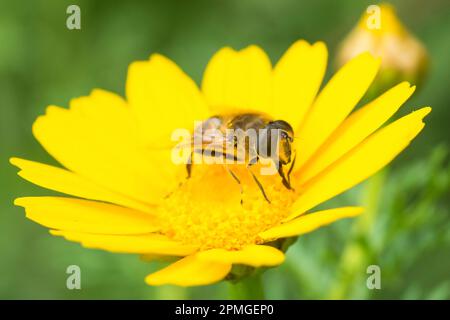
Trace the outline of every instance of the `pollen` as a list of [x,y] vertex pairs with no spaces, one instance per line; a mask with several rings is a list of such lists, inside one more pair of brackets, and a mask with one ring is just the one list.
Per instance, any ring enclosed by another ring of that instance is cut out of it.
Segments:
[[[245,167],[235,165],[228,168],[240,179],[240,184],[234,179],[224,166],[214,165],[198,165],[194,167],[192,176],[183,183],[167,197],[165,201],[159,208],[159,213],[162,223],[162,233],[174,240],[185,244],[196,245],[202,250],[216,248],[221,248],[229,250],[237,250],[246,245],[263,243],[257,234],[280,223],[289,213],[289,208],[295,198],[295,192],[284,187],[278,175],[258,176],[271,203],[265,200],[261,192]],[[257,173],[257,168],[253,171]]]

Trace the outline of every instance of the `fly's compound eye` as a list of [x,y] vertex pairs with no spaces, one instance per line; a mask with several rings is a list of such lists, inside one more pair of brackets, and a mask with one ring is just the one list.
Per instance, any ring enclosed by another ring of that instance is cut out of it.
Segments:
[[281,131],[280,137],[285,140],[286,140],[291,143],[293,142],[293,137],[290,136],[287,132],[283,131]]

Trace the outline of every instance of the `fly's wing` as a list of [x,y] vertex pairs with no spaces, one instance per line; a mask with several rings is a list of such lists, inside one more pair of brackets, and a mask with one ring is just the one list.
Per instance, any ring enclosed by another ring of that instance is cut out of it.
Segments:
[[[201,154],[208,157],[223,157],[227,159],[233,159],[234,161],[243,162],[245,159],[245,154],[238,152],[236,138],[233,133],[229,133],[227,130],[227,119],[216,117],[212,117],[200,124],[194,131],[192,135],[178,142],[174,142],[171,146],[166,147],[175,151],[177,151],[185,155],[187,154],[192,156],[193,153]],[[180,137],[181,140],[184,137]]]
[[226,127],[224,119],[218,116],[214,116],[197,123],[193,131],[189,132],[183,131],[182,134],[178,137],[178,141],[167,142],[163,144],[148,146],[148,149],[152,150],[161,149],[159,150],[168,149],[175,149],[180,150],[189,148],[206,147],[207,145],[224,143],[224,131]]
[[233,137],[227,136],[223,134],[219,134],[212,136],[204,135],[201,137],[197,137],[197,140],[194,139],[192,146],[193,152],[201,154],[207,157],[222,157],[226,159],[240,162],[245,160],[239,156],[236,149]]
[[213,135],[215,136],[198,134],[194,133],[194,134],[189,141],[185,142],[181,142],[172,147],[175,148],[180,149],[187,148],[191,148],[195,150],[198,149],[202,149],[210,147],[219,147],[217,146],[228,144],[227,138],[222,135]]
[[199,133],[195,132],[192,136],[184,138],[180,136],[180,141],[173,141],[169,143],[147,146],[146,149],[150,150],[160,150],[175,149],[179,150],[193,148],[193,149],[204,148],[214,145],[218,145],[226,143],[226,138],[222,135],[203,135]]

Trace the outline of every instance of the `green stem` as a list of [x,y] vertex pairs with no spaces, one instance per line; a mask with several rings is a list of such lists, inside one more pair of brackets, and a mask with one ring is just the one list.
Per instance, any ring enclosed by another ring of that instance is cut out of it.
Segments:
[[186,288],[182,287],[167,285],[168,286],[163,286],[159,287],[156,293],[156,299],[161,300],[185,300],[189,298],[188,292]]
[[[372,230],[379,208],[383,186],[387,177],[388,168],[385,168],[369,179],[366,184],[363,191],[362,204],[366,211],[355,221],[352,238],[348,241],[346,246],[343,251],[336,280],[332,286],[330,292],[330,299],[347,299],[352,297],[352,291],[353,287],[363,287],[359,284],[363,282],[366,275],[365,271],[371,259],[373,249],[371,245]],[[367,294],[367,292],[360,291],[360,294]]]
[[249,276],[244,278],[238,282],[234,283],[230,282],[229,285],[229,289],[230,299],[239,300],[260,300],[265,299],[263,281],[261,272],[256,272]]

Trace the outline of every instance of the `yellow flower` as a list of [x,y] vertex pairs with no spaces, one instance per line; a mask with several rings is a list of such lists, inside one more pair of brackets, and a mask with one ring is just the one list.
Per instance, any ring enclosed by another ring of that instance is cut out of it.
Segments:
[[369,6],[357,25],[342,43],[338,52],[337,59],[338,65],[342,65],[355,56],[363,52],[368,51],[376,57],[382,58],[381,69],[377,81],[378,86],[384,89],[401,80],[406,80],[417,83],[423,80],[428,64],[428,58],[426,50],[420,41],[410,33],[397,17],[394,7],[389,4],[382,4]]
[[[95,90],[88,96],[71,100],[69,110],[50,105],[45,115],[38,118],[33,126],[34,137],[65,169],[17,158],[11,158],[11,163],[20,168],[19,176],[42,187],[77,197],[28,197],[16,199],[15,204],[24,207],[28,218],[50,229],[51,233],[82,244],[86,247],[118,252],[139,254],[148,259],[173,256],[180,259],[167,267],[147,276],[146,282],[151,285],[173,284],[183,286],[205,285],[225,279],[233,264],[256,267],[280,265],[284,259],[284,253],[271,245],[275,240],[304,234],[340,219],[358,215],[363,208],[346,207],[305,214],[309,210],[352,187],[376,172],[397,156],[424,127],[422,120],[430,111],[429,107],[422,108],[382,128],[381,127],[415,91],[407,82],[399,84],[357,111],[351,113],[377,74],[380,61],[366,53],[354,58],[332,77],[322,91],[318,93],[327,65],[327,48],[321,41],[312,45],[302,40],[293,44],[274,67],[263,50],[253,45],[239,52],[225,47],[213,56],[206,69],[200,89],[179,67],[165,57],[155,54],[147,61],[134,62],[130,65],[126,86],[126,98],[101,90]],[[221,165],[194,164],[191,178],[186,181],[186,167],[171,162],[171,133],[178,128],[193,130],[193,122],[232,110],[256,110],[286,121],[295,129],[297,159],[292,181],[295,191],[287,190],[278,175],[262,176],[261,180],[271,201],[265,201],[257,187],[240,167],[236,169],[242,177],[243,203],[240,188]]]

